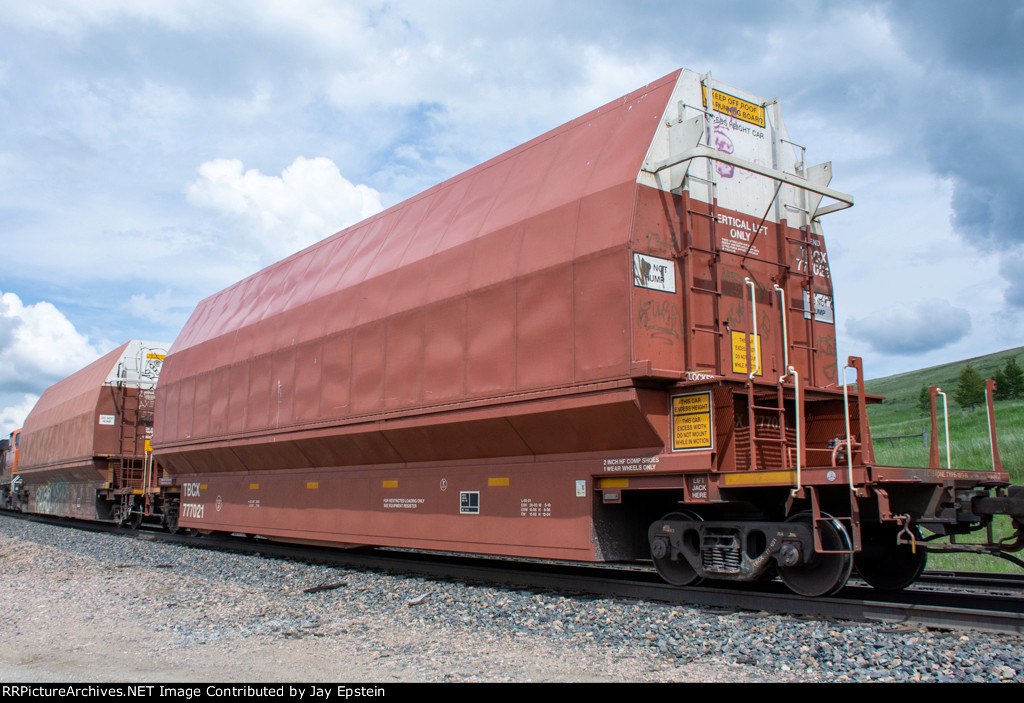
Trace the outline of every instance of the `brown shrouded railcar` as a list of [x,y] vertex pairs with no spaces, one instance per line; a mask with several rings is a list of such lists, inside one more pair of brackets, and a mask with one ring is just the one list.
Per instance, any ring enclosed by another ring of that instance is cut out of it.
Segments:
[[19,493],[21,481],[17,468],[17,464],[20,442],[21,427],[12,431],[9,436],[0,440],[0,509],[13,509],[15,498]]
[[181,524],[198,530],[244,532],[282,540],[353,545],[380,545],[590,561],[653,558],[663,577],[681,585],[703,577],[752,580],[776,569],[793,590],[815,596],[841,588],[854,565],[876,585],[895,588],[911,582],[925,565],[918,524],[943,535],[977,528],[995,512],[1024,512],[1008,492],[1007,472],[879,467],[874,462],[858,359],[856,389],[848,393],[836,355],[832,284],[819,217],[851,205],[853,198],[829,188],[830,163],[811,167],[783,124],[778,104],[682,69],[316,244],[201,302],[175,342],[160,376],[154,447],[181,492]]
[[175,529],[177,503],[175,486],[163,491],[159,485],[159,470],[153,463],[149,445],[152,437],[156,382],[168,345],[134,340],[124,344],[46,390],[27,417],[21,433],[17,487],[10,492],[10,507],[27,512],[138,525],[146,517]]

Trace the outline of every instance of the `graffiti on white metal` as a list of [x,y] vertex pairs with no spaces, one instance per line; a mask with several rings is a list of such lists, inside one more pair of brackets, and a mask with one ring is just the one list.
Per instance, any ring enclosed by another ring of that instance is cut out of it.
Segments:
[[676,293],[675,263],[670,260],[634,252],[633,257],[633,268],[634,286],[671,293]]
[[[822,322],[830,324],[834,324],[834,319],[833,300],[832,296],[822,293],[815,293],[814,298],[814,313],[816,322]],[[809,320],[810,316],[809,291],[803,290],[803,296],[804,318]]]

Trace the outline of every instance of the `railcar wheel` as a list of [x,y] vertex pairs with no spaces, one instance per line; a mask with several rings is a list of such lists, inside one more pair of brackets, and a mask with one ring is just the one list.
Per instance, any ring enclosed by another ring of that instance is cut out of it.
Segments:
[[[779,566],[779,575],[786,586],[795,593],[809,597],[814,597],[833,594],[842,588],[848,580],[853,568],[853,562],[851,542],[846,531],[840,522],[833,518],[820,524],[822,546],[825,551],[834,553],[814,553],[807,562],[791,566]],[[813,522],[810,513],[801,513],[792,517],[788,521]]]
[[[902,528],[897,525],[865,523],[862,527],[863,550],[855,556],[855,566],[860,576],[871,586],[881,591],[896,591],[904,589],[916,580],[924,570],[927,562],[927,552],[920,543],[915,551],[910,545],[897,544],[897,538]],[[923,539],[916,525],[909,529],[919,543]]]
[[[677,560],[671,559],[671,548],[667,540],[663,540],[664,550],[659,550],[655,544],[651,544],[652,559],[659,575],[668,583],[675,586],[686,586],[699,583],[702,579],[684,557]],[[666,514],[661,520],[703,520],[697,514],[687,511]]]

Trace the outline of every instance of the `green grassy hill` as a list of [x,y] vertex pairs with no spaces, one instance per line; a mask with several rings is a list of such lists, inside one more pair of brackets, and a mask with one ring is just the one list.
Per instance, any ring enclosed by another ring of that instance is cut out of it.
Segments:
[[[869,407],[869,418],[878,464],[895,466],[928,466],[929,451],[919,434],[930,434],[930,416],[918,408],[918,398],[922,386],[937,385],[947,394],[949,409],[949,428],[952,467],[966,469],[990,470],[992,466],[986,408],[983,403],[973,410],[961,408],[953,399],[959,374],[967,362],[984,378],[992,378],[1008,357],[1014,357],[1019,365],[1024,365],[1024,346],[990,355],[868,381],[865,385],[869,393],[887,396],[883,403]],[[1008,469],[1013,485],[1024,485],[1024,400],[995,401],[995,409],[998,446],[1003,468]],[[929,568],[986,571],[1019,571],[1018,567],[1007,562],[989,557],[968,555],[930,555]],[[940,397],[937,404],[941,463],[946,466],[942,405]],[[1008,518],[997,518],[995,522],[997,535],[1004,538],[1012,533]],[[914,438],[888,439],[884,437],[917,434]]]
[[[917,408],[921,386],[937,385],[946,393],[948,398],[952,465],[958,468],[991,469],[991,463],[986,412],[983,403],[973,410],[961,408],[953,399],[959,373],[967,362],[985,378],[992,378],[1011,356],[1024,366],[1024,346],[989,355],[868,381],[866,385],[868,392],[886,396],[884,403],[869,407],[870,425],[875,442],[877,459],[880,464],[912,466],[928,466],[928,449],[920,439],[882,439],[887,436],[928,433],[930,425],[928,414]],[[1015,484],[1024,484],[1024,400],[1008,400],[995,403],[998,446],[1004,467],[1010,471]],[[942,426],[941,397],[938,402],[940,443],[944,455],[945,440]]]

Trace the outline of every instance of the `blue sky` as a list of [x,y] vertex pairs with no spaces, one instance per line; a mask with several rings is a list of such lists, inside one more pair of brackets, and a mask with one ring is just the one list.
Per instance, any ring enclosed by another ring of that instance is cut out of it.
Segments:
[[824,219],[835,287],[839,356],[863,355],[869,378],[1024,345],[1024,129],[1024,4],[1017,2],[812,2],[425,2],[36,0],[0,3],[0,429],[17,427],[41,390],[130,338],[173,341],[197,301],[290,253],[682,66],[767,97],[779,97],[790,133],[807,147],[810,162],[833,161],[833,187],[856,196],[856,206]]

